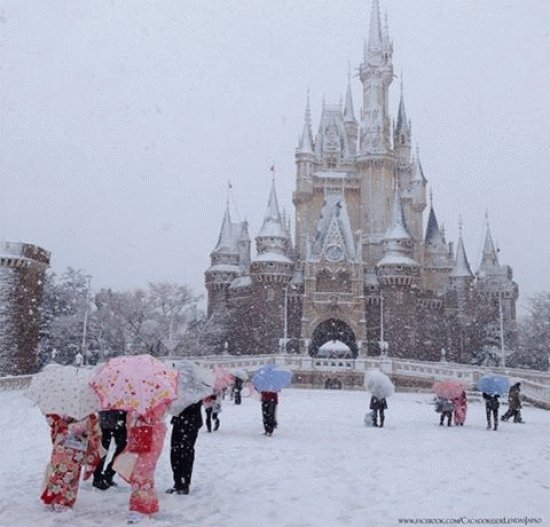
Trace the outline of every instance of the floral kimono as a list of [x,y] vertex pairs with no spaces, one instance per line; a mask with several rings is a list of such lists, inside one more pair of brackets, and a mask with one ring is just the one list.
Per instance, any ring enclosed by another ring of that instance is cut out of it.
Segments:
[[[53,447],[50,461],[46,469],[45,486],[41,498],[44,503],[56,507],[72,507],[76,500],[82,466],[85,464],[93,468],[100,460],[100,453],[98,449],[100,438],[100,431],[97,417],[93,414],[80,421],[54,414],[48,414],[46,418],[51,428],[51,436]],[[89,478],[89,468],[87,472]]]
[[166,406],[162,405],[144,418],[140,417],[137,421],[137,425],[146,423],[153,426],[150,451],[138,454],[130,479],[132,489],[129,506],[129,510],[144,514],[150,514],[158,512],[159,508],[159,504],[157,495],[154,484],[154,475],[157,463],[161,453],[167,428],[164,422],[164,414],[166,410]]

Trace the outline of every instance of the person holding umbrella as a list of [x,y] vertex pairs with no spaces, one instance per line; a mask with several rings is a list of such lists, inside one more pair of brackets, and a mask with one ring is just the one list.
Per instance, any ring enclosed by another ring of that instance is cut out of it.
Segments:
[[274,431],[277,426],[276,413],[278,402],[278,392],[283,388],[289,385],[292,379],[292,371],[284,369],[277,369],[274,364],[269,364],[257,370],[252,379],[252,383],[255,389],[260,392],[262,408],[262,416],[264,431],[264,435],[271,437]]
[[[383,427],[385,418],[384,410],[388,408],[386,398],[382,397],[379,398],[373,395],[372,396],[370,402],[369,409],[373,411],[373,427]],[[379,421],[380,424],[378,424],[378,417]]]
[[84,479],[89,477],[99,462],[100,429],[95,414],[99,407],[99,400],[88,385],[90,372],[84,369],[56,364],[50,364],[33,376],[31,384],[24,394],[38,406],[49,424],[52,444],[52,451],[46,474],[41,500],[51,510],[62,511],[73,507],[77,496],[82,466],[87,464]]
[[369,419],[365,421],[376,427],[383,427],[385,420],[385,411],[388,407],[387,402],[387,398],[394,394],[395,388],[390,378],[378,369],[370,369],[365,373],[364,384],[367,390],[371,392],[371,396],[369,408],[372,412],[367,415]]
[[[507,393],[510,386],[508,378],[502,375],[488,374],[481,377],[477,384],[478,388],[482,393],[482,395],[485,400],[486,409],[487,427],[488,431],[492,428],[495,432],[498,430],[498,412],[500,404],[499,397]],[[492,418],[493,424],[491,424],[491,416]]]
[[189,491],[195,458],[195,445],[199,430],[203,426],[202,411],[202,399],[214,391],[215,377],[213,372],[190,361],[180,361],[176,367],[179,373],[179,383],[178,398],[170,404],[169,411],[173,416],[171,420],[172,425],[170,459],[173,474],[174,486],[165,491],[169,494],[175,493],[181,495],[187,495]]
[[174,486],[166,491],[169,494],[175,493],[179,495],[187,495],[189,492],[195,456],[195,445],[198,435],[199,429],[203,426],[202,411],[201,413],[202,400],[188,406],[179,414],[171,418],[172,427],[170,456],[171,466],[173,472]]
[[130,467],[124,473],[119,471],[120,475],[130,483],[132,488],[129,503],[128,523],[138,523],[144,516],[159,512],[159,503],[155,488],[154,473],[163,447],[166,430],[164,418],[170,403],[177,399],[178,372],[150,355],[145,354],[121,356],[111,359],[95,372],[89,383],[99,396],[102,408],[127,411],[127,446],[124,452],[119,456],[115,465]]

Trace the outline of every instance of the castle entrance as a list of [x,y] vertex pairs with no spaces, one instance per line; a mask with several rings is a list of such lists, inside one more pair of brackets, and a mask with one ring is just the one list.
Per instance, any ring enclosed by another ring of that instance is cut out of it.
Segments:
[[320,323],[313,332],[310,346],[308,351],[311,356],[316,357],[320,357],[330,355],[344,357],[355,358],[359,355],[354,332],[348,324],[339,319],[331,318]]

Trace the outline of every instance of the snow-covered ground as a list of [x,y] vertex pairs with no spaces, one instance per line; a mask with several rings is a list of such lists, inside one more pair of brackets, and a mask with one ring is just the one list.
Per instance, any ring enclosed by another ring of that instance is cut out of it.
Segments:
[[[465,427],[439,427],[429,394],[396,394],[390,399],[385,429],[365,428],[363,420],[369,398],[367,392],[284,390],[278,410],[279,427],[272,438],[263,436],[259,401],[245,397],[241,407],[225,400],[219,432],[208,434],[203,426],[198,439],[193,482],[189,496],[168,495],[162,492],[172,484],[169,460],[169,435],[156,473],[162,511],[142,525],[201,527],[312,527],[326,526],[389,527],[404,524],[399,519],[434,519],[463,518],[467,520],[515,518],[541,518],[539,525],[550,525],[550,412],[524,407],[525,424],[501,423],[498,432],[486,430],[483,404],[472,402]],[[0,393],[0,414],[3,425],[0,495],[0,526],[31,526],[124,526],[130,488],[123,481],[118,488],[104,492],[93,489],[89,481],[82,483],[74,510],[66,513],[45,512],[38,498],[44,469],[50,454],[49,431],[40,411],[18,391]]]

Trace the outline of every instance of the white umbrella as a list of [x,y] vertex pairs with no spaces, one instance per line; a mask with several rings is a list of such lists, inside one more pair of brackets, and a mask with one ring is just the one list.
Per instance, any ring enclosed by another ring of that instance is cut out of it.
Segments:
[[41,371],[33,376],[31,383],[24,394],[39,407],[43,414],[56,414],[70,417],[80,420],[100,409],[100,401],[88,383],[93,371],[88,369],[71,366],[64,366],[57,364],[49,364]]
[[177,399],[172,402],[167,411],[173,415],[178,415],[187,407],[201,400],[205,397],[213,393],[216,379],[213,372],[190,361],[181,361],[174,366],[179,372],[178,395]]
[[395,390],[391,380],[388,376],[377,369],[367,370],[365,377],[365,388],[374,396],[378,398],[386,398],[392,396]]
[[242,369],[238,368],[234,368],[229,371],[234,375],[234,376],[244,381],[248,380],[249,378],[247,372]]

